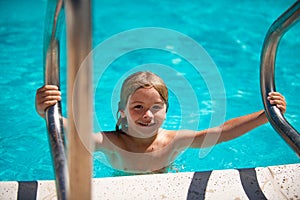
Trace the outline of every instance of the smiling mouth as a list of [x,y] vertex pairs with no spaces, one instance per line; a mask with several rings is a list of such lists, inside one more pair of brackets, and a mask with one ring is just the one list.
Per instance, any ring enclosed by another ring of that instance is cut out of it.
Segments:
[[153,123],[149,122],[151,123],[137,122],[140,126],[146,127],[150,127],[155,125],[155,123],[151,122]]

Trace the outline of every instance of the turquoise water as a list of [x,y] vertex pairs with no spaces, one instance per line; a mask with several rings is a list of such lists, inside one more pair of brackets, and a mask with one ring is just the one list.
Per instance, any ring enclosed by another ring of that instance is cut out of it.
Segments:
[[[226,119],[257,111],[263,108],[260,95],[259,80],[259,67],[261,47],[268,28],[275,19],[295,1],[242,1],[238,3],[218,0],[214,1],[176,1],[138,1],[130,0],[125,3],[121,1],[94,1],[93,10],[93,47],[117,33],[135,28],[148,27],[161,27],[175,30],[192,38],[204,47],[216,64],[223,80],[226,92]],[[44,121],[36,115],[34,108],[34,100],[35,90],[43,84],[43,43],[44,17],[46,9],[46,1],[11,1],[5,0],[0,2],[0,70],[1,104],[0,137],[1,152],[0,167],[0,180],[21,180],[54,179],[47,136]],[[295,154],[272,128],[268,123],[241,137],[226,143],[215,146],[209,154],[202,159],[199,150],[186,150],[172,165],[180,171],[199,171],[216,169],[252,167],[294,163],[299,163],[300,159]],[[171,67],[182,73],[192,84],[200,105],[200,113],[188,117],[192,119],[199,118],[199,129],[208,128],[212,112],[212,103],[204,80],[192,74],[193,70],[189,63],[182,61],[178,65],[178,57],[167,52],[160,52],[153,50],[140,50],[123,56],[112,63],[101,80],[105,83],[105,94],[110,97],[114,84],[129,68],[147,63],[160,63]],[[286,117],[293,126],[300,130],[298,95],[300,88],[299,80],[300,76],[299,66],[300,44],[300,24],[296,24],[283,38],[279,48],[276,71],[276,89],[286,96],[288,105]],[[180,111],[176,97],[180,94],[173,93],[171,97],[170,107],[165,128],[177,129],[180,121]],[[119,174],[103,163],[102,155],[95,153],[94,177],[114,176]],[[102,120],[103,129],[114,129],[114,118],[109,112]],[[110,99],[105,100],[96,92],[95,107],[100,109],[102,102],[110,103]],[[62,91],[65,96],[65,85],[66,79],[62,70]],[[65,110],[65,99],[63,105]]]

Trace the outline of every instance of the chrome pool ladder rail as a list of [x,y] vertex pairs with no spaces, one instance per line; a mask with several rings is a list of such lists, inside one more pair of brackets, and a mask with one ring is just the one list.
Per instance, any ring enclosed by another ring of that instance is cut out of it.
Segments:
[[280,40],[286,31],[294,25],[300,18],[300,0],[298,0],[285,12],[273,23],[269,29],[265,38],[263,46],[261,55],[260,72],[260,84],[262,97],[266,114],[272,126],[300,157],[300,135],[296,129],[289,123],[277,107],[273,105],[271,105],[267,99],[268,93],[271,92],[276,91],[274,78],[275,76],[274,70],[277,50]]
[[[50,107],[45,111],[45,117],[47,126],[48,138],[49,138],[52,160],[54,166],[55,178],[57,197],[60,200],[64,200],[68,199],[69,181],[69,176],[67,162],[65,143],[65,137],[63,131],[63,121],[61,111],[61,106],[60,102]],[[46,21],[45,25],[44,42],[44,72],[45,84],[58,85],[56,86],[60,87],[59,73],[60,69],[60,50],[59,46],[60,38],[60,30],[62,25],[62,21],[64,17],[63,6],[63,0],[49,0],[47,6]]]

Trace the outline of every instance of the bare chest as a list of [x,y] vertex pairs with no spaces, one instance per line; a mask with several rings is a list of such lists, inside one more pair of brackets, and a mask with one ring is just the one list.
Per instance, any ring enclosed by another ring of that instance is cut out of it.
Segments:
[[161,149],[157,150],[153,147],[153,152],[151,148],[144,152],[139,153],[125,150],[117,147],[114,151],[107,152],[106,155],[107,159],[109,160],[113,168],[123,171],[134,173],[142,173],[153,172],[159,170],[164,169],[170,165],[175,159],[179,152],[168,146]]

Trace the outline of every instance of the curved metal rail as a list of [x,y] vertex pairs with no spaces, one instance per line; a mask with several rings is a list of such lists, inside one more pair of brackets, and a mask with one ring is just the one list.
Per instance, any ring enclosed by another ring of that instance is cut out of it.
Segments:
[[[56,184],[57,198],[64,200],[69,198],[67,198],[69,187],[69,178],[68,173],[67,160],[65,150],[65,145],[62,124],[61,106],[59,102],[57,104],[50,107],[45,111],[45,115],[47,126],[48,136],[50,141],[50,145],[56,180]],[[59,30],[63,16],[63,0],[52,0],[48,1],[46,17],[46,25],[44,37],[44,68],[45,84],[57,85],[59,87],[60,83],[59,78]]]
[[288,29],[299,20],[300,16],[300,2],[299,0],[293,5],[274,22],[269,29],[265,39],[262,51],[261,57],[260,80],[261,88],[261,92],[266,113],[267,116],[270,122],[273,127],[282,137],[294,150],[300,156],[300,136],[298,132],[287,121],[276,106],[270,104],[267,98],[269,92],[276,91],[275,87],[274,74],[274,67],[276,55],[278,44],[281,38]]

